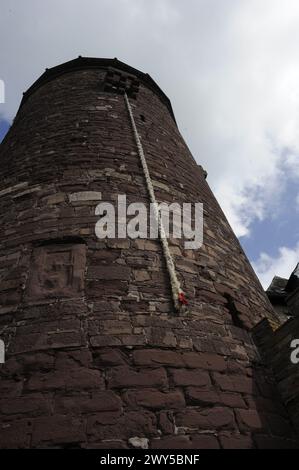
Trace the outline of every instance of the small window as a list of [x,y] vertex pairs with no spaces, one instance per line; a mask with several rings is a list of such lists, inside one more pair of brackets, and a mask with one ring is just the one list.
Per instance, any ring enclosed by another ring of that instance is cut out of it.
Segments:
[[227,301],[226,308],[228,309],[231,316],[233,325],[239,328],[244,329],[245,329],[245,327],[244,323],[240,317],[240,315],[235,305],[233,298],[228,294],[227,294],[223,297],[225,297]]

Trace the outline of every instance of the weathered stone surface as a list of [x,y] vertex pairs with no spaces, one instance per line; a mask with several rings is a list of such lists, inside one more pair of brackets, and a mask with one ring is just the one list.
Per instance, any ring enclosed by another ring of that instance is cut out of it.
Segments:
[[219,396],[216,392],[212,390],[203,390],[202,388],[192,387],[188,387],[186,390],[186,397],[189,404],[194,404],[206,406],[207,405],[211,405],[222,402],[221,401]]
[[101,389],[104,385],[104,381],[101,373],[95,370],[82,368],[75,368],[77,369],[63,370],[58,370],[44,374],[37,374],[29,379],[26,385],[26,390],[31,391],[62,390],[70,390],[93,389]]
[[102,198],[102,193],[97,191],[82,191],[84,192],[80,192],[74,193],[69,195],[69,199],[71,203],[75,202],[94,201],[100,201]]
[[109,266],[91,266],[88,270],[87,275],[89,279],[96,279],[101,280],[99,279],[110,280],[130,280],[130,270],[127,266],[115,265]]
[[137,436],[140,438],[148,438],[157,435],[156,422],[155,415],[147,411],[142,413],[130,411],[122,415],[110,413],[99,413],[90,417],[87,422],[87,435],[89,436],[89,440],[93,442],[98,442],[99,440],[114,439],[116,434],[120,439],[129,439]]
[[136,365],[141,366],[151,366],[160,365],[178,367],[184,365],[184,361],[182,356],[178,352],[170,350],[146,349],[144,350],[140,350],[134,351],[133,355],[133,359]]
[[122,406],[120,398],[110,391],[97,391],[84,396],[83,394],[72,396],[58,396],[55,400],[55,412],[59,414],[65,414],[74,413],[78,414],[83,413],[104,412],[115,411],[120,411]]
[[159,369],[137,371],[124,366],[122,367],[117,367],[108,372],[108,384],[109,388],[151,387],[164,388],[167,384],[167,376],[165,370],[161,368]]
[[221,371],[221,372],[226,370],[226,363],[223,357],[219,355],[206,353],[207,354],[200,354],[192,352],[187,352],[183,354],[183,359],[187,367],[194,368],[201,368],[209,370]]
[[219,449],[219,445],[217,440],[214,436],[208,435],[201,435],[197,436],[193,435],[191,436],[179,436],[167,437],[160,439],[154,439],[151,444],[152,449],[196,449],[200,450],[205,449]]
[[253,429],[257,430],[262,428],[263,426],[261,419],[259,415],[256,411],[257,410],[238,410],[237,413],[237,417],[241,431],[247,431],[251,429]]
[[141,391],[131,391],[127,392],[127,397],[128,403],[132,406],[137,407],[142,407],[152,409],[179,409],[184,407],[185,405],[184,395],[179,391],[161,392],[157,390],[150,390],[146,389]]
[[[287,447],[295,440],[271,374],[272,367],[290,415],[298,420],[298,402],[287,348],[295,331],[294,324],[279,328],[274,343],[262,327],[261,340],[267,343],[266,359],[273,354],[273,361],[265,366],[252,342],[249,330],[266,316],[272,320],[273,312],[238,242],[205,180],[204,172],[193,159],[175,123],[169,102],[149,77],[116,61],[86,64],[85,59],[79,59],[59,72],[32,89],[25,97],[8,135],[0,147],[0,331],[0,338],[6,344],[6,363],[0,366],[0,448],[61,448],[120,449],[140,447],[202,449],[208,448]],[[188,300],[188,309],[175,312],[167,268],[160,240],[120,238],[96,239],[95,226],[100,217],[95,214],[95,207],[102,201],[117,205],[118,195],[126,195],[128,203],[143,202],[148,208],[150,201],[120,83],[125,84],[159,202],[182,203],[196,201],[204,203],[204,245],[198,250],[185,249],[185,240],[170,236],[169,243],[179,280]]]
[[253,379],[251,378],[240,376],[229,376],[221,374],[215,373],[213,375],[215,382],[220,389],[224,391],[232,391],[245,393],[250,394],[255,394],[255,385]]
[[183,413],[178,413],[176,416],[176,421],[177,425],[189,429],[214,430],[223,429],[234,429],[235,425],[234,417],[234,413],[230,409],[226,408],[219,407],[215,407],[215,408],[204,410],[203,411],[190,409]]
[[31,432],[30,421],[24,419],[19,421],[14,421],[10,423],[4,423],[0,425],[1,437],[1,449],[27,449],[31,447]]
[[67,417],[57,415],[51,417],[39,418],[34,421],[32,437],[32,441],[33,447],[47,443],[56,444],[65,444],[85,441],[84,423],[80,420],[76,418],[71,419]]
[[[295,338],[299,338],[299,317],[291,318],[278,329],[278,325],[270,322],[267,318],[254,327],[254,337],[256,342],[260,347],[264,359],[267,364],[273,371],[278,385],[278,389],[284,400],[289,415],[298,433],[299,429],[299,402],[298,398],[299,394],[299,369],[297,364],[293,364],[290,358],[290,347],[291,341]],[[279,417],[285,420],[287,413],[271,406],[272,401],[273,391],[266,385],[262,381],[260,376],[259,381],[259,388],[260,392],[265,398],[259,396],[259,400],[260,407],[263,406],[263,410],[272,414],[279,414],[276,418],[268,418],[270,426],[273,430],[272,432],[276,435],[287,435],[289,432],[284,421],[280,421]],[[267,441],[266,436],[263,442]],[[267,445],[271,445],[269,440]]]
[[0,413],[4,415],[25,414],[25,415],[36,416],[44,414],[46,415],[50,414],[51,408],[50,404],[50,400],[45,396],[41,394],[32,394],[27,396],[2,400],[0,402]]
[[200,386],[204,387],[206,386],[210,386],[210,379],[208,373],[204,371],[200,370],[173,369],[170,373],[174,384],[177,386]]
[[222,449],[252,449],[254,448],[254,444],[250,435],[245,435],[222,432],[224,433],[220,433],[219,439],[221,444]]

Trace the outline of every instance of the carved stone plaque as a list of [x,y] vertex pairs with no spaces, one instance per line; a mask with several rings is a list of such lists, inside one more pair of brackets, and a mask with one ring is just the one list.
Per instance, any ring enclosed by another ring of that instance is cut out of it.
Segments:
[[84,288],[84,277],[86,261],[86,246],[83,244],[71,244],[60,243],[56,244],[41,246],[34,249],[29,281],[28,296],[31,300],[37,300],[63,298],[77,297],[81,295]]

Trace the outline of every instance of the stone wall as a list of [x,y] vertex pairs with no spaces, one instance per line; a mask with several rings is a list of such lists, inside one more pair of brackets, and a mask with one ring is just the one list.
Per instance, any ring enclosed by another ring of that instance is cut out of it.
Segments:
[[[0,336],[7,345],[7,362],[0,369],[1,448],[102,448],[147,446],[153,448],[257,448],[297,447],[294,431],[276,390],[273,376],[263,364],[250,336],[250,329],[264,317],[275,318],[274,313],[248,261],[205,179],[205,173],[195,162],[179,132],[167,102],[142,74],[137,75],[139,87],[130,98],[158,200],[168,202],[204,202],[204,245],[199,251],[185,250],[183,240],[171,239],[170,243],[179,278],[189,302],[188,309],[177,314],[173,307],[168,276],[159,240],[123,239],[98,240],[95,235],[95,207],[100,201],[115,202],[118,194],[126,194],[129,202],[150,203],[121,89],[110,88],[115,76],[99,60],[98,67],[89,68],[82,59],[75,67],[41,82],[26,97],[7,136],[0,148],[0,210],[2,225],[0,236]],[[115,62],[118,82],[124,72],[123,64]]]
[[287,296],[286,300],[289,310],[290,314],[294,316],[299,316],[299,287]]
[[261,351],[266,364],[273,370],[277,385],[286,407],[295,427],[299,432],[299,363],[296,364],[291,361],[291,353],[295,350],[291,348],[291,344],[295,339],[299,340],[299,317],[291,318],[281,326],[273,325],[266,318],[254,328],[254,334],[255,340]]

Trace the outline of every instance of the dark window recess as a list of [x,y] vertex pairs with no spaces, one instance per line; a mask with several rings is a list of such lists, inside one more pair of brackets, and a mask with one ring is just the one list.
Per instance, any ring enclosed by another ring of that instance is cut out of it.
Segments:
[[104,82],[104,91],[113,93],[122,94],[126,93],[131,98],[136,99],[139,89],[140,84],[138,80],[133,76],[123,73],[113,69],[109,69],[106,74]]
[[235,306],[233,298],[229,295],[227,294],[224,296],[227,302],[225,306],[228,309],[231,316],[233,325],[239,328],[245,329],[245,326],[242,320],[238,311]]

